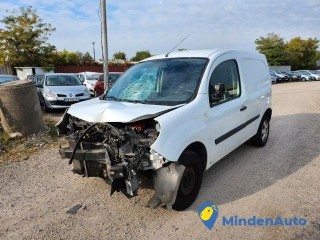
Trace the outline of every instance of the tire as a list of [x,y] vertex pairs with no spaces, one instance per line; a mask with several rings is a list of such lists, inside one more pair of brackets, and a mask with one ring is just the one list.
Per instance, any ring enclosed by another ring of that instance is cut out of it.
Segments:
[[303,77],[301,80],[302,81],[306,81],[306,78]]
[[176,210],[179,211],[185,210],[187,208],[194,202],[199,192],[201,186],[203,175],[203,170],[201,160],[198,154],[192,151],[185,151],[179,158],[178,162],[186,167],[186,168],[180,182],[179,188],[177,194],[176,200],[172,207]]
[[251,138],[251,143],[255,146],[259,147],[263,147],[267,142],[269,134],[270,126],[270,120],[265,114],[261,121],[257,132],[256,135]]
[[48,113],[49,111],[49,109],[46,104],[44,100],[43,103],[43,112]]

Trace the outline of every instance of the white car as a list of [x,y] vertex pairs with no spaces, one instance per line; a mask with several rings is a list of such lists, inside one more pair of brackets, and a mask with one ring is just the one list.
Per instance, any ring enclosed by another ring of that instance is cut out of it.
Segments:
[[272,114],[271,103],[271,83],[268,65],[264,55],[250,52],[215,49],[211,50],[181,51],[153,57],[142,61],[126,71],[105,95],[82,103],[72,105],[57,124],[58,132],[66,135],[69,142],[69,148],[60,148],[61,158],[69,158],[69,164],[73,163],[73,171],[83,176],[109,179],[111,183],[111,192],[120,191],[129,197],[135,196],[140,186],[140,177],[152,172],[155,193],[148,203],[151,208],[166,205],[168,209],[183,210],[190,206],[197,197],[203,178],[203,173],[219,160],[249,139],[256,146],[262,147],[266,144],[269,134],[269,123]]
[[302,81],[311,80],[320,80],[320,73],[319,75],[316,71],[310,70],[298,70],[298,71],[302,76]]
[[94,89],[95,85],[99,78],[99,76],[103,73],[95,72],[79,72],[81,73],[77,73],[76,75],[86,86],[89,90],[92,96],[93,94],[94,96]]

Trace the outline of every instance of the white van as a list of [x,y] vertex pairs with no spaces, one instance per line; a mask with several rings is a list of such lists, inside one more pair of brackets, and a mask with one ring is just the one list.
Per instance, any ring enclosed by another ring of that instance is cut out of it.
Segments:
[[265,56],[257,53],[241,51],[212,49],[212,50],[179,51],[146,59],[127,70],[104,96],[72,105],[57,125],[58,131],[67,136],[69,147],[60,149],[61,158],[69,158],[74,167],[73,172],[89,177],[99,177],[111,180],[111,192],[120,191],[129,197],[136,196],[141,180],[152,175],[155,193],[147,205],[153,207],[165,205],[170,209],[183,210],[190,206],[196,198],[202,182],[203,173],[219,160],[249,139],[255,145],[261,147],[267,143],[269,132],[269,123],[272,114],[271,103],[271,83],[268,65]]

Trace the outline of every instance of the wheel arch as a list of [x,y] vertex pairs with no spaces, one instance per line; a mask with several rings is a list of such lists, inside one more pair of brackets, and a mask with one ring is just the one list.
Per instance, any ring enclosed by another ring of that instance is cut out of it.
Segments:
[[206,147],[205,146],[202,142],[194,142],[187,146],[183,152],[188,151],[192,151],[199,155],[199,158],[200,156],[203,171],[205,171],[207,166],[207,160],[208,156]]
[[269,121],[271,120],[272,113],[272,109],[270,108],[269,108],[265,111],[264,116],[267,116]]

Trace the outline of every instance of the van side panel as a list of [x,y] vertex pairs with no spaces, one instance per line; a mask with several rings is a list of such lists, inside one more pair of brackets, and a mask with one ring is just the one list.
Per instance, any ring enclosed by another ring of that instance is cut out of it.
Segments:
[[247,126],[247,137],[249,138],[256,134],[259,124],[264,113],[270,104],[271,92],[271,82],[270,78],[269,69],[267,63],[261,59],[247,58],[241,59],[242,75],[244,81],[248,99],[247,100],[247,120],[252,119],[259,116],[258,120]]

